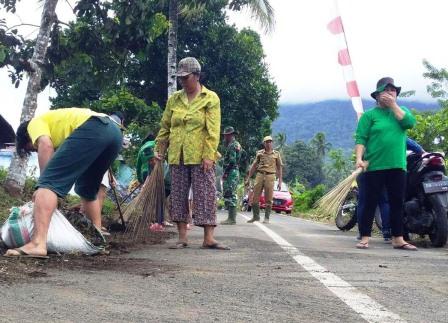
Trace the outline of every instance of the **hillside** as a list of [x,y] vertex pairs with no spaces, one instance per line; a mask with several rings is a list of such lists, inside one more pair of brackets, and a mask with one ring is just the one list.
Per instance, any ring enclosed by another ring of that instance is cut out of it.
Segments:
[[[284,132],[287,137],[287,143],[291,143],[299,139],[307,142],[318,132],[325,132],[328,141],[332,144],[334,148],[341,148],[345,150],[353,149],[354,141],[353,137],[356,126],[356,115],[349,100],[345,101],[341,100],[329,100],[325,101],[312,103],[288,104],[280,105],[279,116],[273,123],[273,133]],[[438,108],[437,103],[425,103],[417,101],[401,101],[400,104],[420,111],[437,110]],[[363,100],[363,104],[365,108],[370,108],[374,104],[373,100]]]

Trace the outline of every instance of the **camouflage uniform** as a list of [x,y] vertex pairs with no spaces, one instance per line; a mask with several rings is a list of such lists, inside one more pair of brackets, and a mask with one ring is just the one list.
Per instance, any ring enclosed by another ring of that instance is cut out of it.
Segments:
[[[242,149],[240,144],[232,137],[229,143],[225,144],[223,167],[223,195],[226,207],[228,211],[228,219],[220,223],[229,225],[236,224],[236,215],[237,197],[236,193],[239,180],[239,163]],[[223,135],[233,135],[237,133],[232,127],[225,127]]]
[[229,207],[237,207],[237,199],[236,192],[239,181],[239,172],[238,165],[240,154],[241,149],[241,145],[234,139],[226,148],[224,152],[223,173],[223,194],[226,206]]

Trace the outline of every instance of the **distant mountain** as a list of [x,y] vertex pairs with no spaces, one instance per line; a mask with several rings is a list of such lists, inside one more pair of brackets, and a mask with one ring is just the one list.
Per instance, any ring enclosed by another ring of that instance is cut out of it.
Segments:
[[[301,140],[307,142],[314,137],[317,132],[322,132],[326,134],[327,141],[331,143],[334,148],[341,148],[345,150],[351,150],[354,145],[354,134],[357,122],[356,114],[352,108],[351,101],[337,100],[329,100],[313,103],[287,104],[280,105],[279,116],[273,123],[273,134],[281,132],[285,133],[287,138],[287,143],[291,143],[297,140]],[[402,100],[400,104],[412,109],[422,111],[439,110],[437,103],[425,103],[417,101],[406,101]],[[366,110],[374,106],[374,100],[363,100],[363,105]]]

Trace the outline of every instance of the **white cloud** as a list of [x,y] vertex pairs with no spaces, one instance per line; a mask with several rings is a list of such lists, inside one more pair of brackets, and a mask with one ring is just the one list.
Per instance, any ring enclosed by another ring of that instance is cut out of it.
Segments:
[[[448,27],[448,21],[445,16],[448,11],[448,0],[338,0],[339,8],[343,19],[352,60],[362,97],[368,97],[378,79],[383,76],[392,76],[404,90],[417,90],[415,99],[430,100],[425,89],[429,82],[423,78],[422,60],[425,58],[438,67],[447,67],[448,44],[445,40]],[[297,0],[271,0],[276,16],[276,27],[272,34],[261,36],[271,74],[281,90],[281,102],[317,101],[332,98],[347,98],[342,72],[336,58],[336,45],[334,37],[327,31],[326,26],[331,18],[332,0],[301,1]],[[18,123],[26,85],[25,81],[17,91],[10,83],[5,68],[0,73],[0,93],[3,102],[0,108],[0,113],[16,127]],[[41,5],[35,0],[19,1],[18,13],[23,22],[36,24],[40,22]],[[247,26],[262,32],[246,12],[230,14],[230,22],[234,23],[240,28]],[[60,1],[57,8],[59,19],[68,22],[73,16],[69,7],[65,1]],[[43,111],[49,107],[47,90],[39,95],[39,111]],[[20,32],[35,37],[36,27],[27,27]]]
[[[437,66],[446,67],[448,52],[448,44],[444,41],[448,25],[445,15],[448,10],[448,2],[443,0],[374,0],[339,0],[339,10],[342,16],[355,73],[362,96],[367,97],[374,88],[377,80],[383,76],[391,76],[406,90],[416,90],[416,99],[431,100],[426,91],[427,80],[422,77],[424,69],[421,61],[425,58]],[[291,102],[321,100],[327,98],[346,98],[345,85],[340,67],[337,63],[336,38],[327,31],[326,26],[331,19],[333,0],[304,1],[290,0],[271,0],[276,16],[276,29],[271,35],[262,35],[263,44],[272,75],[282,91],[281,100]],[[248,13],[229,13],[230,21],[241,27],[249,26],[253,29],[261,32],[256,23],[248,19]]]

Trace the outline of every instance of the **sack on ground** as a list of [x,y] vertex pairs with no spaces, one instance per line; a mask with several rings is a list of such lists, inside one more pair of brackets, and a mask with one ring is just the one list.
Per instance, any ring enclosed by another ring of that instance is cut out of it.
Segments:
[[[47,240],[47,248],[49,252],[68,253],[81,253],[89,255],[95,254],[104,250],[105,240],[101,233],[86,219],[83,219],[78,221],[84,228],[88,227],[89,231],[88,239],[69,222],[59,210],[55,210],[51,219]],[[8,248],[13,248],[21,247],[30,241],[34,228],[33,203],[29,202],[21,207],[13,207],[9,216],[1,228],[1,238]]]

